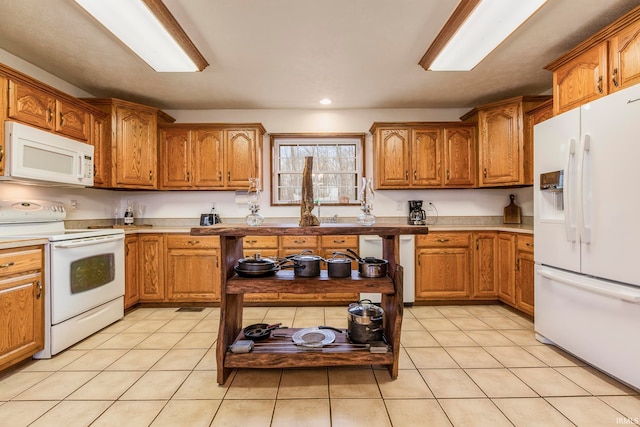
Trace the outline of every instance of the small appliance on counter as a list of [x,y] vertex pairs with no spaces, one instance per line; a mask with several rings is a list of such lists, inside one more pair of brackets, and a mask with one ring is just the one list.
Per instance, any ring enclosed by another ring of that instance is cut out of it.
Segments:
[[218,214],[214,212],[215,207],[212,207],[211,212],[207,214],[201,214],[200,221],[200,226],[208,226],[220,223],[222,223]]
[[408,225],[426,225],[427,220],[427,216],[425,211],[426,210],[422,209],[423,201],[421,200],[411,200],[407,203],[409,203],[409,212]]

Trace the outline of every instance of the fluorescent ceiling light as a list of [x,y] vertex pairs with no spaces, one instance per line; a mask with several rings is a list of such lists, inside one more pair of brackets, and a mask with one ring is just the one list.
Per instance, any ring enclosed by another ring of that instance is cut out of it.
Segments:
[[201,71],[209,65],[168,10],[161,0],[74,0],[80,5],[156,71],[161,72],[190,72]]
[[427,70],[440,71],[468,71],[472,69],[546,2],[545,0],[462,0],[459,5],[420,61],[420,65]]

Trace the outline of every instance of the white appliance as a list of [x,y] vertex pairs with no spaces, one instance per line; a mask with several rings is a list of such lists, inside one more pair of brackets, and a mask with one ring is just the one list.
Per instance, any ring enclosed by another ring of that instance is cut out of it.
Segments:
[[30,184],[65,186],[93,186],[94,156],[94,146],[15,122],[5,121],[5,168],[0,173],[0,180],[10,180]]
[[637,363],[640,350],[640,265],[638,245],[640,241],[640,203],[637,186],[640,181],[640,145],[638,141],[638,121],[640,117],[640,86],[634,86],[557,116],[534,126],[535,149],[534,172],[539,181],[534,188],[534,229],[536,273],[535,282],[535,330],[540,341],[555,344],[605,372],[636,388],[640,388],[640,370]]
[[[399,238],[399,258],[398,263],[403,266],[403,304],[412,305],[415,301],[415,235],[401,235]],[[359,255],[362,257],[369,257],[382,258],[382,238],[378,236],[366,235],[362,235],[359,239]],[[360,293],[360,299],[369,299],[375,303],[381,303],[381,294],[377,293]]]
[[45,348],[33,358],[49,358],[103,328],[124,317],[124,233],[123,229],[69,230],[64,228],[65,209],[63,203],[44,201],[1,201],[0,206],[0,236],[46,238],[49,242],[45,247]]

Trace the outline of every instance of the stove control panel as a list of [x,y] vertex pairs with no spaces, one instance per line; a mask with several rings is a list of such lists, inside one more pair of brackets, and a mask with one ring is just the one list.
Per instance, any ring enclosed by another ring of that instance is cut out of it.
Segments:
[[14,223],[37,222],[62,221],[66,216],[66,210],[63,203],[50,201],[36,200],[18,200],[16,201],[0,201],[0,223]]

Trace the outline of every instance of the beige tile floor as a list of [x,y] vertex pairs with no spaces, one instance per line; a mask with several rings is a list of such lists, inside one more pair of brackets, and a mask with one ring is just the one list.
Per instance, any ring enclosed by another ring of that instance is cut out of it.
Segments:
[[[216,384],[215,344],[220,310],[208,307],[201,312],[177,312],[175,308],[143,308],[130,312],[125,318],[49,360],[31,361],[0,375],[0,426],[14,427],[25,426],[215,426],[337,426],[546,426],[612,426],[640,424],[640,395],[561,351],[535,341],[531,321],[501,305],[478,306],[426,306],[405,308],[399,378],[393,382],[383,367],[328,368],[289,370],[243,370],[235,371],[223,387]],[[346,307],[253,307],[245,309],[244,324],[281,322],[292,327],[308,327],[323,324],[346,328]]]

